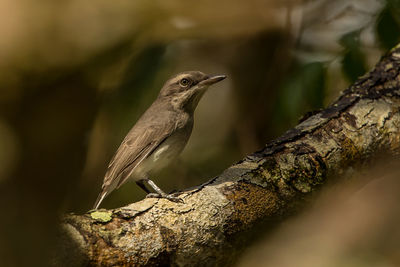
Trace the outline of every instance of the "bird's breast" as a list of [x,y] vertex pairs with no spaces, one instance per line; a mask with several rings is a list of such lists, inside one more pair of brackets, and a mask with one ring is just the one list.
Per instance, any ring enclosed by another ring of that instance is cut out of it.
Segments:
[[161,158],[163,158],[164,154],[167,154],[170,147],[170,145],[165,145],[159,148],[159,149],[155,151],[153,159],[154,162],[156,162]]
[[182,151],[187,143],[188,139],[189,139],[190,133],[186,133],[183,131],[178,131],[173,134],[164,140],[154,152],[150,158],[153,162],[158,164],[163,167],[178,156]]
[[141,173],[147,173],[156,172],[159,170],[164,168],[177,158],[184,148],[188,141],[191,134],[191,124],[190,127],[186,127],[176,130],[173,134],[168,137],[155,149],[151,155],[147,158],[138,166],[137,171]]

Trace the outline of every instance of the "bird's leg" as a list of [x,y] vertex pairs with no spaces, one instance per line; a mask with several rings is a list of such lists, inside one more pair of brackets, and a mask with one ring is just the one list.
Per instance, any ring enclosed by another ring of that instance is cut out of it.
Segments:
[[149,189],[146,187],[144,183],[145,179],[141,179],[141,180],[136,181],[136,184],[148,194],[149,194],[151,193]]
[[147,178],[147,182],[160,196],[164,197],[168,195],[167,194],[155,184],[152,180],[148,179]]
[[146,179],[146,182],[158,193],[156,194],[149,194],[145,197],[158,197],[165,198],[169,200],[174,202],[178,202],[183,203],[183,201],[181,198],[175,197],[171,195],[167,194],[163,191],[151,180],[150,179]]

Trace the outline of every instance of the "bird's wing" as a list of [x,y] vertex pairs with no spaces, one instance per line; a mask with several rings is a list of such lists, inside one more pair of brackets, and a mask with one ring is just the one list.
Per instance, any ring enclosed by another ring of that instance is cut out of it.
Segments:
[[154,125],[144,128],[140,127],[141,123],[137,123],[128,134],[123,141],[109,164],[103,183],[102,190],[97,199],[94,206],[94,210],[98,208],[104,198],[116,188],[122,185],[129,177],[133,170],[169,136],[170,136],[174,129],[175,125],[167,123],[160,125]]
[[162,126],[153,126],[140,129],[141,128],[133,128],[127,135],[109,164],[108,169],[103,182],[103,190],[111,185],[118,187],[124,183],[128,179],[131,172],[169,136],[173,130],[170,124],[165,124]]

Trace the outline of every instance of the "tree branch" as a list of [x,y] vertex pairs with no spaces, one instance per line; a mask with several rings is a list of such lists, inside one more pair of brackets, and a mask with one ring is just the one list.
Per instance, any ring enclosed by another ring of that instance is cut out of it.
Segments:
[[337,101],[327,108],[309,117],[261,150],[251,155],[226,170],[219,176],[196,188],[182,192],[180,196],[185,200],[184,204],[176,203],[163,199],[146,199],[118,209],[93,211],[83,215],[68,215],[63,219],[62,246],[55,260],[59,264],[73,261],[72,265],[128,266],[133,265],[212,265],[227,264],[238,250],[245,237],[242,233],[258,222],[276,220],[295,211],[306,203],[310,196],[329,181],[336,181],[348,171],[359,165],[369,162],[381,151],[397,156],[400,146],[400,89],[399,85],[400,57],[400,47],[396,47],[376,65],[375,69],[359,79],[354,85],[344,91]]

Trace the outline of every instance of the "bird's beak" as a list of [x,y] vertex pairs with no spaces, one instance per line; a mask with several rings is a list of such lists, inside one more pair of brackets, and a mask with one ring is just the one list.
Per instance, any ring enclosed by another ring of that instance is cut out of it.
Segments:
[[202,85],[209,86],[222,80],[226,78],[228,76],[224,75],[214,75],[216,76],[211,76],[204,80],[199,83]]

